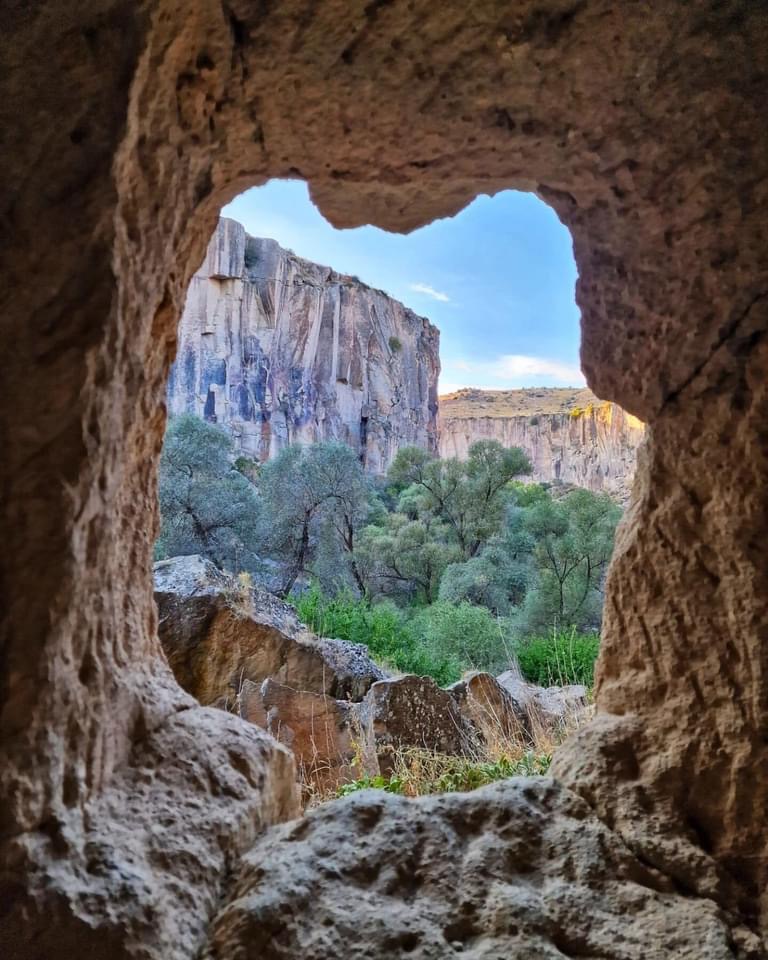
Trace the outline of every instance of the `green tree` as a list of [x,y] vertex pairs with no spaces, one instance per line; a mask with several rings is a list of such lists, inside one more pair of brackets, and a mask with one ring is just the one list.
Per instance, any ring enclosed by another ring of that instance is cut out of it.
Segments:
[[520,628],[528,633],[545,632],[553,626],[559,629],[574,626],[580,629],[598,628],[601,616],[604,577],[612,553],[616,526],[621,515],[620,509],[606,494],[596,494],[586,490],[575,490],[558,500],[546,495],[512,517],[518,528],[509,540],[522,544],[522,550],[528,549],[536,572],[534,584],[527,594],[520,616]]
[[389,471],[390,481],[407,501],[406,512],[429,513],[443,521],[450,530],[464,559],[471,559],[501,526],[510,480],[531,472],[531,463],[520,448],[505,448],[496,441],[478,441],[470,446],[468,459],[462,462],[456,459],[439,460],[431,457],[421,449],[410,447],[400,450]]
[[411,623],[411,628],[431,657],[449,663],[455,672],[460,673],[470,668],[487,670],[497,672],[503,670],[511,659],[510,646],[507,635],[508,627],[505,621],[496,618],[485,608],[465,601],[455,604],[444,601],[439,601],[417,613]]
[[444,524],[428,516],[422,519],[411,519],[403,513],[387,514],[381,524],[367,526],[359,537],[356,555],[362,575],[370,593],[398,593],[430,604],[436,599],[442,574],[447,565],[459,558],[459,552],[454,543],[446,542],[448,530]]
[[203,554],[219,566],[233,570],[247,569],[255,556],[259,503],[256,490],[246,477],[233,467],[234,449],[231,437],[223,430],[188,413],[169,419],[160,463],[159,476],[159,494],[162,528],[154,551],[158,559],[194,553]]
[[335,442],[322,442],[307,446],[291,445],[262,467],[259,476],[259,490],[262,500],[264,521],[262,539],[267,552],[281,561],[285,568],[279,595],[288,595],[300,573],[312,572],[312,563],[316,559],[318,543],[322,541],[328,550],[329,541],[343,559],[360,590],[364,588],[355,557],[356,537],[371,509],[372,489],[355,454],[346,444]]

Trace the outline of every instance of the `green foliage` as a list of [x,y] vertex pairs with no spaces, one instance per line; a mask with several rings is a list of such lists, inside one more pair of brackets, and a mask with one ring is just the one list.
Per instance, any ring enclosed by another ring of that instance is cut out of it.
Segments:
[[524,484],[517,479],[531,470],[523,451],[485,440],[471,445],[467,461],[436,459],[422,449],[404,448],[396,456],[385,483],[366,476],[354,450],[342,443],[293,444],[264,466],[238,455],[225,430],[187,414],[170,420],[160,468],[161,533],[155,549],[158,558],[200,552],[224,568],[272,578],[271,588],[286,596],[301,575],[318,584],[297,601],[302,618],[319,633],[362,643],[396,670],[430,676],[445,685],[469,668],[503,670],[516,648],[524,674],[536,683],[581,682],[591,685],[603,597],[603,583],[621,510],[606,496],[579,489],[560,495],[539,484]]
[[340,594],[333,598],[324,597],[316,584],[311,589],[293,600],[299,616],[304,623],[321,636],[341,639],[366,645],[374,657],[401,672],[433,677],[440,684],[448,684],[459,678],[461,672],[454,663],[436,658],[426,649],[420,646],[403,613],[391,601],[373,605],[366,600],[358,600],[347,594]]
[[440,582],[439,599],[458,603],[465,601],[485,607],[497,615],[505,616],[523,600],[530,578],[529,564],[515,557],[500,538],[496,537],[476,556],[467,561],[452,564],[447,567]]
[[388,340],[390,349],[393,353],[399,353],[402,349],[402,343],[400,339],[396,336],[390,336],[389,341]]
[[159,480],[159,496],[161,512],[161,529],[154,553],[158,559],[194,553],[203,554],[221,567],[236,571],[249,568],[255,555],[260,506],[256,490],[246,477],[232,466],[234,449],[229,434],[217,427],[188,413],[169,420],[160,463]]
[[381,775],[363,777],[341,786],[337,796],[347,796],[363,789],[377,789],[405,796],[423,796],[451,792],[463,792],[470,791],[494,782],[517,776],[543,776],[548,772],[552,758],[551,754],[528,751],[517,759],[505,757],[490,761],[479,761],[466,757],[433,756],[425,763],[414,762],[406,757],[397,774],[393,773],[388,778]]
[[337,795],[340,797],[346,796],[364,789],[378,789],[397,794],[402,794],[404,785],[401,779],[393,775],[388,778],[381,775],[369,776],[368,775],[340,786]]
[[488,609],[464,601],[458,604],[440,601],[419,611],[411,622],[411,629],[434,660],[450,664],[458,675],[469,669],[500,671],[509,663],[510,655],[506,625],[504,621],[493,616]]
[[553,626],[563,629],[574,626],[582,630],[599,629],[603,597],[603,579],[612,551],[616,525],[621,511],[607,496],[576,489],[558,501],[545,494],[525,508],[513,509],[508,516],[507,537],[511,548],[516,549],[521,557],[528,557],[535,574],[517,618],[519,635],[539,635]]
[[325,551],[332,549],[331,563],[346,570],[362,590],[364,585],[359,575],[354,553],[356,535],[367,519],[373,495],[371,485],[352,449],[344,443],[324,442],[305,446],[295,444],[287,447],[275,458],[264,465],[260,470],[259,489],[264,510],[263,542],[267,553],[280,559],[284,566],[283,582],[279,592],[283,596],[288,594],[300,574],[311,570],[321,533],[325,533]]
[[520,643],[516,650],[518,660],[523,676],[530,682],[545,686],[573,684],[583,684],[590,688],[594,682],[594,667],[599,649],[599,637],[598,633],[580,634],[573,629],[569,631],[554,631],[548,636],[530,638]]
[[457,547],[446,540],[445,526],[428,517],[424,519],[410,519],[404,513],[392,513],[385,516],[379,525],[371,525],[362,530],[357,543],[356,556],[360,573],[369,593],[393,594],[428,603],[436,599],[441,578],[445,568],[459,556]]
[[458,547],[465,560],[475,556],[484,543],[500,529],[508,496],[506,488],[512,479],[531,472],[531,463],[520,448],[505,448],[496,441],[478,441],[470,446],[468,459],[463,462],[453,459],[441,460],[433,458],[420,448],[408,447],[399,451],[389,471],[390,481],[399,492],[409,490],[409,504],[422,515],[428,515],[442,523],[449,537]]

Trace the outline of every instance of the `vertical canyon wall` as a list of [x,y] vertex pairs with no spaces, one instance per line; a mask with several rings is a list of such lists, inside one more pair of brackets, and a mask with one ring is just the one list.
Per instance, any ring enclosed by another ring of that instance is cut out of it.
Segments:
[[528,454],[533,468],[532,479],[543,482],[559,481],[610,494],[623,502],[628,499],[636,467],[637,448],[645,436],[645,424],[614,403],[601,403],[589,390],[554,389],[538,388],[530,390],[495,391],[465,390],[440,398],[440,456],[465,459],[472,442],[487,439],[499,440],[505,447],[519,446]]
[[334,439],[344,441],[357,450],[366,469],[383,474],[400,446],[412,444],[437,452],[437,381],[439,370],[439,330],[383,292],[364,285],[358,279],[299,258],[273,240],[250,237],[236,220],[221,218],[202,265],[192,278],[179,328],[179,349],[167,389],[170,413],[190,412],[227,426],[242,452],[259,460],[269,459],[288,443]]

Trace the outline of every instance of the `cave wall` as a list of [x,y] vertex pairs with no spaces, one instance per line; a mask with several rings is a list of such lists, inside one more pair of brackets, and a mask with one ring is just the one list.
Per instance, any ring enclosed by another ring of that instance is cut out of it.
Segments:
[[240,223],[220,217],[203,262],[191,280],[179,326],[177,358],[170,372],[167,397],[170,414],[189,412],[227,427],[240,451],[262,463],[292,442],[343,441],[357,452],[366,470],[383,475],[400,447],[412,444],[437,453],[437,382],[439,371],[439,330],[383,291],[372,289],[356,278],[298,257],[272,240],[248,236]]
[[[243,189],[276,177],[303,177],[323,214],[339,227],[366,223],[401,232],[458,211],[479,192],[531,189],[552,205],[573,236],[582,322],[582,364],[591,389],[649,424],[649,439],[609,580],[595,720],[554,764],[573,819],[594,826],[596,858],[583,876],[607,924],[620,903],[597,884],[631,854],[652,873],[658,888],[704,904],[723,929],[718,955],[762,956],[739,924],[759,937],[766,926],[768,752],[766,748],[768,581],[766,350],[768,263],[765,229],[768,169],[764,115],[768,38],[765,7],[745,0],[654,5],[593,0],[532,0],[512,5],[405,0],[278,4],[96,0],[13,6],[4,12],[0,117],[3,141],[0,321],[9,349],[3,359],[0,660],[0,891],[5,911],[0,943],[18,957],[69,956],[98,947],[101,956],[195,956],[241,855],[262,826],[293,815],[289,756],[226,716],[211,718],[177,689],[159,652],[150,578],[151,544],[157,529],[155,476],[165,417],[163,397],[186,288],[224,204]],[[478,799],[485,812],[444,801],[435,815],[455,825],[466,815],[475,827],[503,803],[544,809],[515,789]],[[662,925],[648,925],[646,956],[664,956]],[[240,797],[237,818],[212,814],[227,790]],[[606,858],[599,828],[609,831],[615,855]],[[191,911],[201,922],[179,927],[180,911]],[[365,832],[371,813],[363,809],[354,826]]]

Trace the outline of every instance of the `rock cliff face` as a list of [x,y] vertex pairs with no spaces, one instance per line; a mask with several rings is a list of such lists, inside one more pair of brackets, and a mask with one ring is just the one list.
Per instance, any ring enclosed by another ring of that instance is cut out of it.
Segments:
[[208,247],[205,260],[191,280],[179,330],[179,349],[167,389],[170,413],[191,412],[227,426],[245,454],[263,461],[289,443],[339,439],[356,449],[368,471],[383,473],[400,446],[413,444],[436,451],[437,381],[439,370],[439,332],[434,326],[382,292],[366,286],[354,278],[299,258],[272,240],[250,237],[239,223],[222,217]]
[[644,436],[645,428],[642,422],[615,404],[601,402],[588,390],[538,388],[530,390],[496,391],[463,390],[440,398],[440,456],[466,459],[471,443],[483,439],[496,439],[506,447],[516,446],[526,450],[533,467],[533,479],[539,481],[559,481],[608,493],[623,501],[628,498],[635,470],[637,449]]

